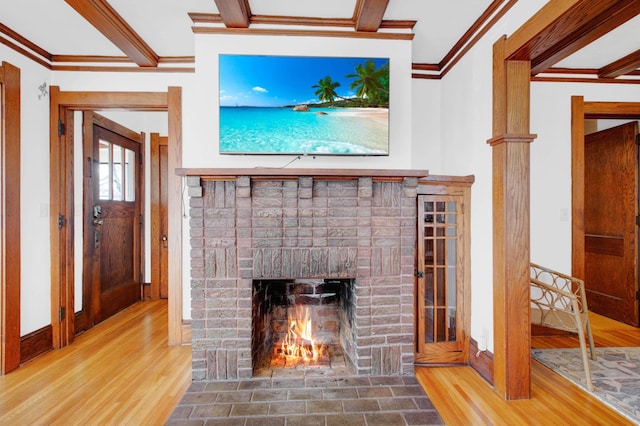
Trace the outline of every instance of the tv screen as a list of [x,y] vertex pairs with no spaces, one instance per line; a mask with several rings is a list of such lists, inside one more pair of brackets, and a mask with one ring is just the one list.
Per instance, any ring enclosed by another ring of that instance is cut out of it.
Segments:
[[219,59],[219,94],[220,154],[286,154],[309,155],[389,155],[389,58],[273,56],[220,54]]

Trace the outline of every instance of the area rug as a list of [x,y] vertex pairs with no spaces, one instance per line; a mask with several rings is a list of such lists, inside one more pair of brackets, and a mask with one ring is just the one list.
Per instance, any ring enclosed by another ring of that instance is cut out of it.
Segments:
[[586,381],[580,349],[576,348],[552,349],[532,349],[532,357],[559,374],[580,387],[633,422],[640,425],[640,347],[609,347],[605,348],[596,348],[597,361],[590,360],[590,365],[594,392],[589,392],[586,388]]

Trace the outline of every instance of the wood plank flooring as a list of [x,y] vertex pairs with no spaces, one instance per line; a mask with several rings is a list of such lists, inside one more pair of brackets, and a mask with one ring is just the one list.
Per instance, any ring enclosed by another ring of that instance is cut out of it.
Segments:
[[[107,320],[81,336],[69,347],[46,354],[5,376],[0,376],[0,425],[123,425],[164,425],[191,382],[191,346],[167,347],[167,301],[143,301]],[[534,361],[532,368],[532,396],[530,400],[504,401],[471,367],[416,368],[416,376],[447,425],[508,425],[591,424],[626,425],[628,421],[580,389]],[[596,346],[640,346],[640,330],[594,315],[593,323]],[[577,339],[570,336],[547,336],[533,338],[533,347],[577,347]]]
[[[533,360],[531,375],[532,398],[528,400],[505,401],[491,388],[485,380],[470,367],[416,368],[416,376],[447,425],[633,425],[628,420],[594,398],[584,391],[537,362]],[[593,332],[596,346],[640,346],[640,329],[623,324],[595,314],[591,314]],[[579,347],[578,337],[570,335],[555,335],[532,337],[532,348]]]
[[151,425],[164,424],[191,382],[191,346],[167,346],[167,300],[140,302],[108,319],[87,332],[77,337],[73,344],[63,349],[49,352],[5,376],[0,376],[0,425],[95,425],[110,424]]

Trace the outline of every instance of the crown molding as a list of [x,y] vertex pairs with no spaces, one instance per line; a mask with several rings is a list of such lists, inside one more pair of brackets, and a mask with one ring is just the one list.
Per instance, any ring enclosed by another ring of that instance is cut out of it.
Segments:
[[220,34],[243,35],[252,35],[291,36],[331,37],[379,39],[402,40],[411,40],[415,37],[413,33],[399,33],[377,32],[326,30],[289,29],[270,29],[238,28],[210,27],[205,27],[193,26],[192,31],[197,34]]
[[419,71],[426,71],[429,73],[413,73],[412,78],[435,79],[442,79],[454,66],[507,12],[518,0],[494,0],[458,41],[438,64],[412,64],[412,69]]

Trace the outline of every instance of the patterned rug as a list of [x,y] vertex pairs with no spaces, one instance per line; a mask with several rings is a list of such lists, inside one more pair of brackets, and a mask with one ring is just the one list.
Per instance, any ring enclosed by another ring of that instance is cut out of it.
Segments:
[[[589,393],[633,422],[640,425],[640,347],[608,347],[606,348],[596,348],[597,361],[590,360],[590,366],[594,391]],[[580,349],[566,349],[532,349],[532,357],[586,391],[586,382]]]

